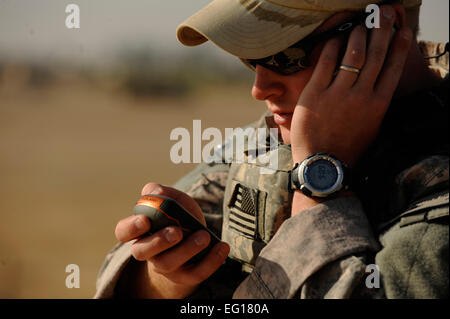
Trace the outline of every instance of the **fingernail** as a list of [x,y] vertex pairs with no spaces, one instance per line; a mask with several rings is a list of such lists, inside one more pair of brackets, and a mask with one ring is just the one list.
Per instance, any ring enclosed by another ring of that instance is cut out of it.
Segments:
[[194,241],[197,246],[202,246],[206,243],[207,239],[207,238],[206,234],[202,233],[198,234],[196,234],[194,238]]
[[226,257],[228,255],[228,251],[227,247],[223,246],[221,246],[217,251],[217,255],[222,258]]
[[179,234],[178,233],[175,229],[171,228],[167,228],[169,229],[166,229],[164,235],[167,241],[170,243],[176,242],[179,238]]
[[162,193],[162,187],[160,184],[154,183],[147,183],[143,188],[141,192],[141,195],[154,194],[158,194]]
[[145,228],[145,224],[143,220],[138,216],[137,216],[134,223],[135,223],[135,228],[136,226],[137,230],[144,230]]
[[392,9],[388,8],[390,7],[385,7],[383,10],[383,16],[388,19],[391,20],[393,17],[393,13]]
[[162,186],[158,184],[159,185],[157,185],[152,189],[151,194],[160,194],[164,191],[163,190]]

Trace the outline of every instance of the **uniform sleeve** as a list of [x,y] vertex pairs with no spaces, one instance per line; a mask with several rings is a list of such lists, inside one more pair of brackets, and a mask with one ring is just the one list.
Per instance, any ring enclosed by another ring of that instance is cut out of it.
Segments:
[[437,208],[429,208],[414,216],[408,221],[398,221],[380,237],[381,246],[375,241],[357,199],[338,199],[302,212],[284,223],[272,240],[263,250],[257,259],[255,269],[240,285],[234,293],[233,298],[300,298],[304,299],[319,298],[448,298],[448,246],[449,242],[448,227],[448,204]]
[[[372,233],[370,226],[358,199],[346,197],[328,201],[306,210],[286,220],[269,243],[262,251],[256,261],[255,268],[236,290],[233,298],[271,298],[280,299],[293,298],[298,295],[303,298],[344,298],[350,295],[362,278],[365,260],[360,255],[375,253],[379,250],[379,246]],[[312,278],[320,272],[329,272],[324,276],[316,276],[317,280]]]
[[[222,221],[222,208],[223,196],[229,169],[229,165],[220,163],[214,163],[208,164],[204,163],[199,165],[191,172],[178,181],[173,187],[178,189],[186,193],[196,200],[203,210],[208,227],[220,237]],[[138,262],[132,258],[130,251],[131,242],[125,243],[118,243],[107,255],[98,275],[96,283],[96,292],[93,298],[113,298],[116,294],[115,290],[120,279],[125,269],[130,262]]]

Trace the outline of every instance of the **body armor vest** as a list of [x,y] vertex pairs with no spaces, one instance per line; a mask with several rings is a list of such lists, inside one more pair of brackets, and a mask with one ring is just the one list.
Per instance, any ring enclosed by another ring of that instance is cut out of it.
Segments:
[[[255,150],[251,150],[246,146],[244,150],[244,163],[233,162],[230,168],[224,196],[223,213],[222,240],[228,243],[231,248],[229,257],[239,261],[243,264],[243,270],[250,272],[253,268],[256,259],[263,248],[271,239],[284,220],[290,216],[291,208],[292,194],[289,190],[289,172],[293,166],[290,145],[279,144],[276,148],[270,150],[267,145],[259,145],[259,153],[264,146],[262,154],[258,154],[253,164],[249,159],[249,154],[256,154]],[[277,162],[276,169],[268,168],[273,161]],[[271,173],[260,173],[265,169],[272,170]],[[260,160],[260,156],[265,156],[265,161]]]

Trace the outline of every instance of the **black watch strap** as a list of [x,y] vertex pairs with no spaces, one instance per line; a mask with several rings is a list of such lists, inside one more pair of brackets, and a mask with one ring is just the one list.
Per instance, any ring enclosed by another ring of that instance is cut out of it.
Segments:
[[290,189],[291,191],[300,190],[300,185],[301,187],[298,177],[298,171],[300,164],[301,163],[295,163],[294,167],[293,168],[290,172],[290,184],[289,182]]
[[343,173],[344,171],[343,185],[343,189],[341,190],[347,190],[352,189],[354,184],[353,181],[353,170],[350,168],[344,163],[342,163]]

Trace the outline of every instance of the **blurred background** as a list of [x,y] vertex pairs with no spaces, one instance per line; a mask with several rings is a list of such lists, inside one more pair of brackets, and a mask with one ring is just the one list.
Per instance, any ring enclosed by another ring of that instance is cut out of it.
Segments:
[[[186,48],[177,42],[175,32],[177,25],[206,4],[210,0],[134,0],[130,1],[108,0],[80,0],[72,1],[50,0],[0,0],[0,298],[91,298],[95,292],[95,280],[106,253],[115,244],[114,229],[118,220],[130,215],[143,185],[151,180],[169,185],[193,168],[196,164],[172,164],[169,152],[175,141],[170,141],[170,132],[177,127],[185,127],[192,133],[192,120],[202,119],[202,127],[235,128],[254,121],[265,109],[264,103],[254,101],[250,94],[253,75],[239,60],[221,51],[209,43],[195,48]],[[448,42],[449,0],[424,0],[421,21],[421,39]],[[65,8],[71,2],[80,7],[80,29],[67,29]],[[68,289],[65,284],[67,264],[77,264],[80,268],[80,288]]]

